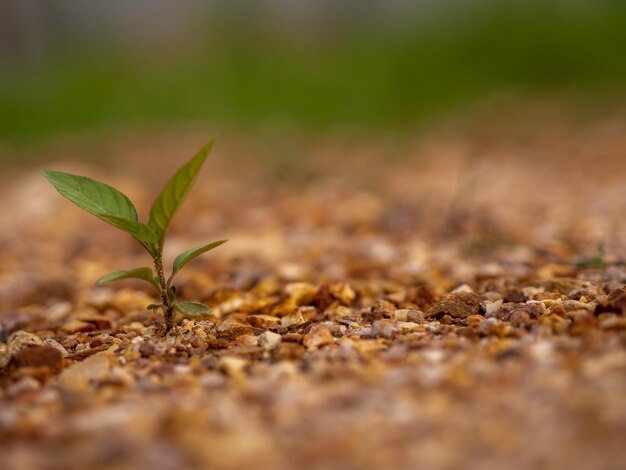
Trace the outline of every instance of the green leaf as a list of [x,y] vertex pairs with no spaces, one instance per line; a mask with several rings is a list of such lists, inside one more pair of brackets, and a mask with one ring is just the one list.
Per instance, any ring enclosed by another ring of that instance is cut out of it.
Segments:
[[98,280],[96,284],[101,286],[113,281],[130,278],[142,279],[148,282],[152,285],[158,288],[158,285],[155,283],[154,278],[152,271],[149,267],[136,268],[138,269],[117,271],[102,277]]
[[148,226],[152,228],[158,237],[159,247],[162,247],[165,235],[175,215],[184,202],[190,191],[204,162],[214,144],[214,139],[205,146],[187,163],[178,170],[168,182],[154,203],[150,211]]
[[203,315],[209,313],[210,309],[205,305],[200,303],[194,302],[182,302],[174,304],[174,310],[182,314],[190,317]]
[[128,197],[111,186],[101,183],[89,178],[70,174],[58,171],[44,170],[42,174],[57,190],[63,196],[83,209],[104,220],[110,223],[104,216],[114,216],[135,221],[137,220],[137,212],[134,206]]
[[173,268],[172,277],[184,267],[188,263],[200,255],[217,247],[221,245],[228,240],[219,240],[206,245],[190,249],[178,255],[174,261]]
[[151,228],[147,225],[136,221],[115,216],[105,215],[101,217],[101,218],[118,228],[126,232],[132,236],[146,248],[150,254],[154,256],[156,253],[158,245],[158,240],[157,236]]

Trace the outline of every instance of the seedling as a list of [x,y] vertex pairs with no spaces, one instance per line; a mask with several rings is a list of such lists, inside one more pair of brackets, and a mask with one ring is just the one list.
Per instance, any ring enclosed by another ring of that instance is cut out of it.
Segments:
[[587,258],[574,262],[574,266],[575,265],[582,268],[600,268],[604,267],[608,264],[605,259],[605,248],[603,242],[599,242],[597,246],[597,252],[596,256],[591,258]]
[[148,308],[155,311],[160,309],[164,313],[166,333],[173,327],[175,313],[191,317],[208,313],[208,307],[200,303],[192,302],[177,302],[176,297],[176,289],[172,282],[181,269],[196,257],[223,244],[227,240],[221,240],[184,251],[175,258],[170,275],[166,279],[162,258],[165,239],[169,227],[175,215],[183,204],[189,193],[205,160],[214,144],[214,139],[199,151],[194,157],[177,171],[168,182],[151,207],[147,224],[139,222],[136,208],[127,196],[112,187],[89,178],[56,171],[45,170],[42,173],[60,194],[88,212],[129,234],[149,253],[153,261],[153,268],[146,267],[114,272],[99,279],[96,284],[103,285],[113,281],[130,278],[145,280],[157,289],[160,297],[160,304],[149,304]]
[[597,253],[595,257],[589,258],[585,258],[574,262],[573,265],[582,268],[603,268],[613,266],[626,266],[626,261],[618,260],[610,261],[606,259],[606,254],[604,244],[603,242],[599,242],[597,246]]

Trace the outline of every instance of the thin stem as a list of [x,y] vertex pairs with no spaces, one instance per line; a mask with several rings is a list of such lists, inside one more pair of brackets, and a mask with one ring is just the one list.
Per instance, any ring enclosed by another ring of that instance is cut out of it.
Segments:
[[164,312],[166,328],[165,333],[169,332],[173,326],[173,307],[170,303],[167,292],[168,288],[168,284],[166,283],[162,261],[162,257],[159,255],[154,258],[154,264],[157,275],[159,279],[160,288],[159,288],[163,311]]
[[172,273],[167,280],[166,287],[167,288],[169,288],[170,287],[174,277],[175,272],[172,272]]

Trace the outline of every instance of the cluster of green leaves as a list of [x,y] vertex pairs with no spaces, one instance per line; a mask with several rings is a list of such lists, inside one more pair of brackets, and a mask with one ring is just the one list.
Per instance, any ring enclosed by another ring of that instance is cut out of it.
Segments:
[[150,211],[148,222],[144,224],[138,220],[136,208],[126,195],[112,187],[89,178],[57,171],[45,170],[43,174],[59,193],[86,211],[129,234],[143,246],[153,259],[154,268],[146,267],[114,272],[98,279],[99,286],[113,281],[130,278],[145,280],[156,288],[160,295],[161,303],[149,305],[150,309],[162,309],[165,315],[168,331],[173,324],[173,316],[175,312],[188,316],[200,315],[208,312],[208,308],[202,304],[194,302],[177,302],[176,297],[176,290],[172,283],[177,273],[186,265],[196,257],[223,244],[227,240],[221,240],[184,251],[175,258],[169,278],[165,278],[162,258],[165,239],[172,220],[185,201],[214,143],[212,140],[173,175],[155,201]]

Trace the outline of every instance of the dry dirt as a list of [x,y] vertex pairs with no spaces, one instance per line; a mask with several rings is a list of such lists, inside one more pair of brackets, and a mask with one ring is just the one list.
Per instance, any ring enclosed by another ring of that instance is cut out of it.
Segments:
[[[626,120],[617,118],[595,123],[530,123],[487,132],[481,127],[441,131],[393,144],[392,138],[334,137],[314,139],[265,137],[265,142],[230,136],[217,147],[172,232],[166,252],[169,263],[177,252],[203,242],[229,237],[230,242],[190,265],[177,282],[182,297],[214,307],[210,315],[192,320],[182,319],[168,336],[161,336],[161,317],[145,309],[155,294],[139,282],[127,281],[104,288],[94,288],[94,280],[109,271],[147,265],[140,246],[57,195],[31,165],[6,166],[0,206],[0,322],[0,466],[7,469],[130,468],[173,469],[190,468],[435,469],[626,468]],[[96,150],[96,158],[109,160],[103,167],[83,158],[87,145],[58,145],[38,151],[48,167],[85,174],[107,182],[128,193],[144,214],[167,174],[205,141],[202,135],[115,138]],[[283,165],[269,168],[254,158],[273,146]]]

